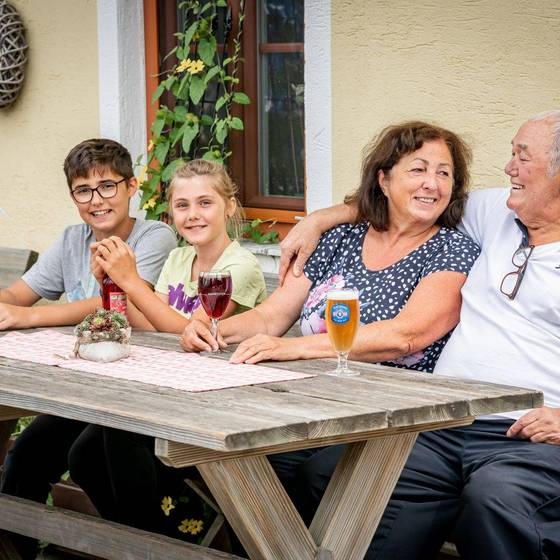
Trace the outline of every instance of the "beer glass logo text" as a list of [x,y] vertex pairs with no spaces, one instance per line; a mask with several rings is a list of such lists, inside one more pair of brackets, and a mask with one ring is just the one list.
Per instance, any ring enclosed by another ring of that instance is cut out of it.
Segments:
[[348,304],[338,303],[332,306],[331,311],[331,320],[335,323],[339,324],[343,324],[349,321],[350,317],[350,310]]

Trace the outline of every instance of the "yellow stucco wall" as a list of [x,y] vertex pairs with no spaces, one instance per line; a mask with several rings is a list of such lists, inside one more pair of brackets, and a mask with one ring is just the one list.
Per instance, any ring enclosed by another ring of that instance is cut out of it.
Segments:
[[337,201],[358,183],[362,147],[385,125],[411,118],[432,120],[464,135],[474,149],[473,187],[505,185],[503,168],[510,152],[510,141],[521,122],[536,112],[560,108],[560,3],[556,0],[517,0],[332,0],[332,38],[333,194]]
[[80,220],[68,194],[62,167],[63,160],[72,146],[82,140],[99,135],[97,29],[96,0],[10,0],[22,17],[26,28],[29,47],[25,84],[20,97],[12,107],[0,110],[0,206],[9,217],[0,216],[0,245],[44,250],[66,226]]

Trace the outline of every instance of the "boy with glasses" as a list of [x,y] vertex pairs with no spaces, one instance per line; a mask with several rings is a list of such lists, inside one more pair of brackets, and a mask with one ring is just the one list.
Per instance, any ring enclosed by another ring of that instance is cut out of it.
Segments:
[[[106,139],[91,139],[80,143],[71,150],[64,163],[64,169],[71,197],[84,223],[67,227],[55,243],[44,252],[34,266],[11,286],[0,291],[0,330],[11,328],[24,328],[76,324],[101,305],[99,285],[91,271],[91,255],[97,241],[113,236],[126,240],[135,253],[139,275],[150,285],[155,285],[161,269],[170,251],[176,247],[176,238],[171,228],[162,222],[137,220],[129,216],[129,202],[139,186],[134,176],[131,157],[126,148],[114,141]],[[69,303],[60,305],[31,307],[41,298],[57,301],[64,292]]]
[[[129,152],[117,142],[105,139],[92,139],[80,143],[70,151],[64,163],[64,170],[72,198],[84,223],[68,227],[49,249],[44,252],[32,268],[8,288],[0,291],[0,329],[75,324],[101,305],[100,290],[90,266],[97,242],[112,236],[117,236],[126,241],[135,253],[138,273],[149,284],[154,286],[169,252],[177,246],[176,236],[170,227],[160,222],[138,220],[129,216],[129,201],[138,188]],[[86,423],[40,414],[19,436],[7,455],[0,487],[0,492],[44,503],[52,486],[68,469],[68,454],[75,441],[89,437],[93,431]],[[13,541],[23,560],[36,558],[36,541],[14,534]],[[58,299],[64,292],[69,303],[36,307],[30,307],[42,297],[53,300]]]

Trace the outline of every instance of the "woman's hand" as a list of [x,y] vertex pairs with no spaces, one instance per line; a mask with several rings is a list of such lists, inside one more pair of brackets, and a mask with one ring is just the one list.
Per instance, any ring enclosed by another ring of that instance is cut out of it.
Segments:
[[191,321],[184,330],[180,339],[180,346],[187,352],[216,351],[219,349],[217,348],[224,349],[228,346],[218,332],[218,343],[217,345],[207,324],[197,319],[191,319]]
[[243,363],[254,364],[266,360],[283,361],[299,359],[300,355],[298,348],[298,344],[299,338],[283,338],[262,334],[258,334],[240,343],[237,349],[230,359],[230,363]]
[[[95,254],[93,258],[98,266],[117,284],[126,291],[128,282],[140,279],[136,267],[135,255],[129,245],[128,245],[118,237],[113,236],[92,245],[92,250],[95,244]],[[97,278],[99,271],[92,266],[92,271]]]

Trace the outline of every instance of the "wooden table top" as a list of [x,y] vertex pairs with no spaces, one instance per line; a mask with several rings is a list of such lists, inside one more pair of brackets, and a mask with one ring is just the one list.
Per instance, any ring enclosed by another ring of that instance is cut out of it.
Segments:
[[[192,393],[27,362],[23,355],[20,361],[0,357],[0,420],[10,416],[10,407],[51,414],[150,435],[168,440],[220,451],[233,451],[396,428],[406,429],[436,422],[463,419],[478,415],[543,406],[542,392],[533,390],[450,378],[367,364],[352,363],[362,374],[352,379],[333,378],[322,373],[335,368],[335,360],[312,360],[269,364],[274,367],[319,374],[307,379],[198,393]],[[134,344],[178,351],[178,336],[159,333],[134,332],[132,340]],[[68,333],[71,329],[56,329]]]

